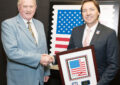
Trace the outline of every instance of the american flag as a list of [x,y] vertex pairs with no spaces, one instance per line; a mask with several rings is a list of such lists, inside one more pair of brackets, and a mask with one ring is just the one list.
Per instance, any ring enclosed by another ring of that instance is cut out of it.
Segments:
[[80,76],[84,76],[87,75],[87,71],[85,61],[81,61],[81,59],[76,59],[78,60],[74,60],[69,62],[70,70],[70,71],[72,75],[76,75],[80,77]]
[[54,53],[52,53],[53,55],[57,53],[58,52],[64,51],[68,49],[67,48],[69,43],[71,33],[73,28],[77,26],[79,26],[83,24],[84,24],[83,17],[82,19],[81,11],[79,10],[58,10],[57,13],[57,18],[56,16],[57,20],[56,18],[57,23],[55,24],[57,24],[55,28],[53,25],[53,29],[57,29],[53,32],[56,34],[52,34],[55,36],[51,37],[56,40],[51,41],[52,43],[52,47],[51,45],[52,50],[50,50]]

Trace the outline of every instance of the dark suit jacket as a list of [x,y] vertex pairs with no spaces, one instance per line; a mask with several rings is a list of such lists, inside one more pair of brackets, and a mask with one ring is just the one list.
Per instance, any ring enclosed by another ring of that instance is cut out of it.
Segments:
[[[92,39],[90,43],[90,45],[93,45],[95,49],[95,54],[96,58],[97,66],[98,73],[100,80],[99,80],[97,85],[109,85],[109,82],[114,78],[116,73],[118,69],[119,64],[118,63],[118,56],[119,50],[118,46],[118,42],[115,31],[99,23],[94,34]],[[82,48],[83,47],[82,42],[83,35],[84,31],[85,25],[81,25],[83,26],[79,26],[73,29],[69,44],[68,49]]]

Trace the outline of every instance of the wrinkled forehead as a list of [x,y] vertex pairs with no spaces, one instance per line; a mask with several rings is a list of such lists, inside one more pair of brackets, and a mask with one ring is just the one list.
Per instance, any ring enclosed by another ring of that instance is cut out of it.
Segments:
[[18,3],[17,4],[19,5],[27,3],[30,3],[36,5],[36,0],[18,0]]

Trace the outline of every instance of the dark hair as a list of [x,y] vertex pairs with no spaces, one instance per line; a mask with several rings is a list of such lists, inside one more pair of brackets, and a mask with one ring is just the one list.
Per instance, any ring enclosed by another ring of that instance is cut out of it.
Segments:
[[95,0],[83,0],[81,6],[82,4],[81,8],[81,12],[82,14],[83,5],[87,2],[93,2],[97,9],[100,14],[100,8],[98,2]]

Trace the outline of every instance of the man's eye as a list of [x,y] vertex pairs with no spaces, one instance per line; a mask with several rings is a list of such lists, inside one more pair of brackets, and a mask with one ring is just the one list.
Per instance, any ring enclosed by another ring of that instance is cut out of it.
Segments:
[[22,6],[25,8],[27,8],[27,6]]
[[33,8],[33,6],[30,6],[30,8]]
[[96,10],[92,8],[89,10],[93,11]]
[[82,10],[82,12],[86,12],[86,10]]

